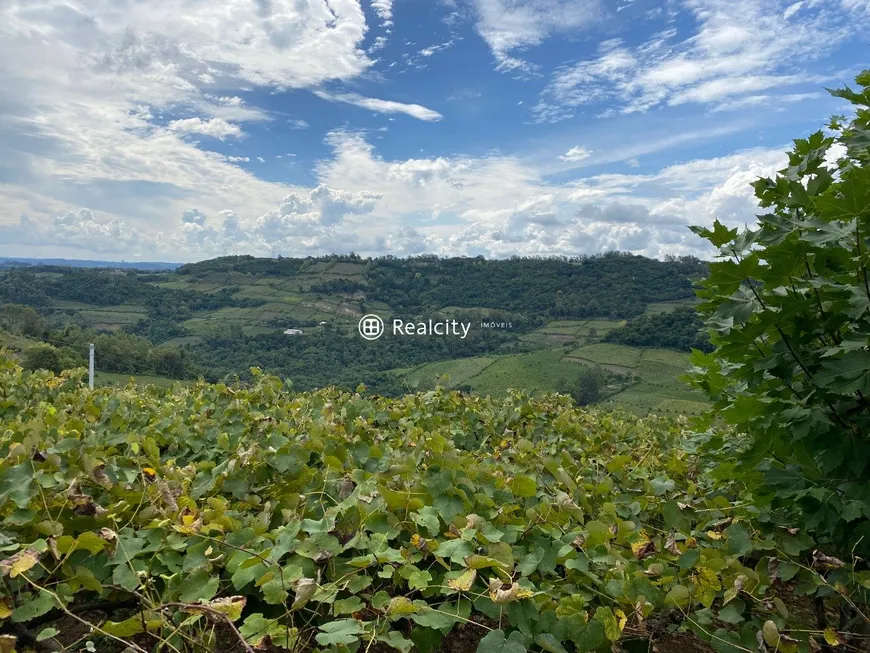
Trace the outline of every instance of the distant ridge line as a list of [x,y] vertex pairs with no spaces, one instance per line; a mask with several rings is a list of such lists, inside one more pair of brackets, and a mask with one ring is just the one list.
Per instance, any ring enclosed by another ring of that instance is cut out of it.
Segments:
[[91,268],[127,269],[150,270],[173,270],[181,266],[181,263],[156,262],[144,262],[84,260],[57,258],[0,257],[0,268],[49,266]]

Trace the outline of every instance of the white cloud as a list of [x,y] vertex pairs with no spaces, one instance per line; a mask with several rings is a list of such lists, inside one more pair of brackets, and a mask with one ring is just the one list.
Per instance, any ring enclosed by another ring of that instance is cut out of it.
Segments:
[[291,119],[286,122],[291,129],[300,130],[308,129],[310,126],[308,122],[304,120],[300,119]]
[[592,153],[591,151],[581,146],[575,146],[570,149],[564,154],[559,156],[559,159],[568,162],[576,162],[588,158]]
[[387,27],[392,25],[392,10],[393,0],[371,0],[372,7],[378,16],[382,20],[382,24]]
[[430,57],[437,53],[447,49],[454,45],[455,41],[454,39],[449,39],[451,40],[438,44],[437,44],[421,49],[418,54],[424,57]]
[[335,94],[324,91],[315,91],[316,96],[329,101],[346,103],[380,113],[403,113],[423,121],[438,121],[443,117],[440,113],[417,104],[408,104],[392,101],[366,97],[355,93],[339,93]]
[[128,255],[148,245],[145,241],[145,237],[123,220],[115,217],[98,218],[90,209],[83,208],[54,216],[47,220],[37,220],[23,215],[17,224],[5,226],[0,225],[0,241],[17,246],[29,246],[42,247],[48,245],[59,244],[74,251],[113,254],[121,253]]
[[539,44],[551,34],[578,29],[594,22],[601,16],[597,0],[580,1],[576,0],[475,0],[477,12],[477,31],[490,48],[501,70],[530,71],[535,67],[525,61],[510,54]]
[[231,136],[237,138],[242,137],[242,131],[240,127],[219,118],[215,118],[207,120],[203,120],[198,117],[185,119],[171,121],[168,126],[170,130],[182,133],[195,133],[210,136],[218,139],[223,140]]
[[227,160],[231,162],[246,162],[244,163],[250,162],[250,158],[249,157],[239,156],[229,156],[228,155]]
[[[237,164],[249,157],[230,157],[207,150],[184,134],[206,134],[225,139],[241,136],[245,121],[270,119],[270,114],[239,99],[241,94],[263,85],[285,88],[315,87],[325,82],[350,80],[367,71],[373,63],[360,48],[366,33],[365,17],[357,0],[321,2],[226,0],[217,11],[202,11],[200,0],[167,0],[156,5],[145,0],[127,0],[122,6],[108,0],[0,0],[0,59],[17,65],[0,67],[0,87],[15,90],[0,97],[0,159],[4,174],[0,183],[0,224],[18,228],[18,215],[48,225],[58,217],[88,207],[95,219],[78,221],[91,231],[116,219],[140,233],[176,230],[174,218],[194,202],[209,216],[228,209],[240,215],[260,215],[296,188],[292,185],[263,181]],[[31,251],[47,251],[57,239],[47,237],[45,248]]]
[[792,87],[808,83],[819,84],[824,78],[806,73],[807,63],[826,56],[854,35],[856,28],[868,25],[867,15],[847,3],[838,5],[815,2],[800,8],[800,20],[794,20],[798,8],[779,0],[683,0],[684,5],[698,23],[697,31],[678,41],[676,29],[660,33],[640,45],[630,46],[617,39],[601,42],[597,57],[561,66],[554,74],[534,111],[538,122],[554,122],[571,117],[583,106],[612,105],[623,113],[642,112],[664,104],[673,106],[686,103],[717,104],[735,97],[781,87]]
[[385,36],[377,36],[374,41],[367,51],[370,55],[386,47],[388,40]]
[[181,218],[160,232],[135,230],[123,219],[85,209],[57,214],[50,220],[37,222],[27,217],[14,225],[0,228],[0,242],[31,246],[78,248],[83,252],[114,252],[156,259],[199,259],[229,253],[301,255],[355,251],[362,254],[417,254],[509,256],[514,255],[570,255],[618,248],[657,257],[668,253],[706,256],[712,252],[686,228],[691,224],[710,224],[715,217],[732,226],[754,221],[758,208],[750,182],[783,167],[786,158],[781,149],[752,149],[724,157],[686,161],[649,174],[612,174],[588,176],[566,185],[547,183],[537,171],[512,156],[449,157],[385,160],[358,133],[334,131],[327,140],[335,155],[314,169],[320,182],[315,188],[293,190],[261,212],[195,208],[188,206],[176,213]]

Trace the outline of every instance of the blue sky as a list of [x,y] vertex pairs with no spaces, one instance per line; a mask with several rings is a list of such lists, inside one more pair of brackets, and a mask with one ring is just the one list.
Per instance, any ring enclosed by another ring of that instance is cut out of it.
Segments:
[[6,0],[0,3],[0,57],[13,64],[0,72],[0,255],[186,261],[234,253],[300,255],[353,251],[366,255],[577,255],[617,249],[655,256],[710,253],[686,226],[719,220],[735,226],[752,221],[757,210],[748,183],[781,167],[788,142],[816,130],[845,106],[823,90],[850,82],[867,61],[870,0],[669,0],[167,0]]

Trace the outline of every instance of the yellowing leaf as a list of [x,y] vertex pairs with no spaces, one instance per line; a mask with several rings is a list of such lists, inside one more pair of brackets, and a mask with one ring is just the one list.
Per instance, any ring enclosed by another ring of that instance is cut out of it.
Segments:
[[216,614],[224,615],[231,621],[236,621],[240,618],[247,601],[246,597],[242,596],[232,596],[215,599],[201,606],[194,604],[185,607],[183,611],[192,614],[202,614],[214,618]]
[[841,642],[838,636],[836,629],[832,627],[829,627],[824,630],[823,635],[825,640],[829,645],[834,647],[839,646]]
[[774,621],[769,620],[764,623],[762,630],[762,635],[766,644],[771,647],[777,647],[780,639],[780,634]]
[[614,609],[614,613],[618,619],[618,624],[620,631],[623,631],[628,621],[628,619],[624,612],[620,609]]
[[453,589],[466,592],[470,590],[477,576],[477,570],[473,569],[468,569],[458,577],[447,581],[448,586]]
[[492,601],[499,604],[509,603],[513,602],[534,596],[534,592],[526,588],[521,587],[518,583],[513,583],[508,586],[493,578],[490,582],[490,587],[489,596]]
[[723,537],[721,533],[715,531],[709,530],[705,533],[707,538],[716,541],[720,541]]
[[631,544],[632,552],[637,560],[641,560],[655,552],[656,548],[654,542],[650,540],[646,540]]
[[419,608],[409,599],[403,596],[392,597],[385,613],[389,616],[396,616],[400,617],[415,614],[419,612]]
[[39,552],[34,549],[26,549],[0,562],[0,570],[2,570],[2,575],[8,575],[12,578],[19,576],[33,567],[38,563]]
[[8,599],[2,598],[0,601],[0,619],[6,619],[13,613],[8,603]]

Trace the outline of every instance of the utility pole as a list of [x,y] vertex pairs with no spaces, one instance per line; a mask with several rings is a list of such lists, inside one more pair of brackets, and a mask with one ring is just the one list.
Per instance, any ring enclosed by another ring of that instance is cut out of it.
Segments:
[[94,345],[95,344],[91,343],[89,353],[89,389],[93,391],[94,385]]

